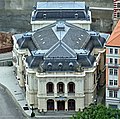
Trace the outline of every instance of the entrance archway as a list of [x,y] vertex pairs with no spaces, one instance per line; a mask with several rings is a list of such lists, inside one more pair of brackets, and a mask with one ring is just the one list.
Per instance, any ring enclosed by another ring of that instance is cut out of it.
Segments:
[[47,110],[54,110],[54,100],[50,99],[48,100],[47,101]]
[[58,111],[63,110],[65,110],[65,101],[57,101],[57,107]]
[[68,110],[75,110],[75,100],[73,99],[69,99],[68,102]]

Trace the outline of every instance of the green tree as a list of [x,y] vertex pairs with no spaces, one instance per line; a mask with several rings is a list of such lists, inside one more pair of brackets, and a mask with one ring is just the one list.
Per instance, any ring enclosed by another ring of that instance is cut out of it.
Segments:
[[83,111],[80,111],[78,112],[69,119],[120,119],[120,110],[118,109],[107,108],[107,107],[101,104],[96,105],[92,104],[89,106],[84,108]]

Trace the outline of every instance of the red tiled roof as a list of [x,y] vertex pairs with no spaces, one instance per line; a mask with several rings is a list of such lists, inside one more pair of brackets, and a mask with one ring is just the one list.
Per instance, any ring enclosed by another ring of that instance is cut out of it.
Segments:
[[3,32],[2,32],[0,32],[0,53],[4,53],[7,52],[12,51],[13,44],[12,41],[13,43],[12,34]]
[[120,44],[120,20],[119,20],[114,29],[111,35],[106,44],[106,46],[118,46],[119,48]]

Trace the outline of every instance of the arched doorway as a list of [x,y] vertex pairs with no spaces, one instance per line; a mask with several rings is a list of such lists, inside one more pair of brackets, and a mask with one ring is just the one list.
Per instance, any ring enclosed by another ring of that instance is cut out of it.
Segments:
[[68,85],[68,93],[75,93],[75,83],[71,82],[69,82]]
[[63,82],[59,82],[57,85],[57,92],[60,93],[64,93],[64,83]]
[[68,102],[68,110],[75,110],[75,100],[73,99],[69,99]]
[[50,99],[48,100],[47,101],[47,110],[54,110],[54,100]]
[[54,91],[54,84],[52,82],[48,82],[46,86],[47,92],[48,93],[53,93]]
[[57,107],[58,111],[63,110],[65,110],[65,101],[57,101]]

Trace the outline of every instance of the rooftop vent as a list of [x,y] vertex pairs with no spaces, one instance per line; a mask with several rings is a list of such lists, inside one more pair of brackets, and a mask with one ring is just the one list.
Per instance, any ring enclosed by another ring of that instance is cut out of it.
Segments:
[[65,31],[65,25],[63,21],[59,21],[56,26],[57,31]]
[[48,66],[52,66],[52,62],[51,64],[49,61]]

